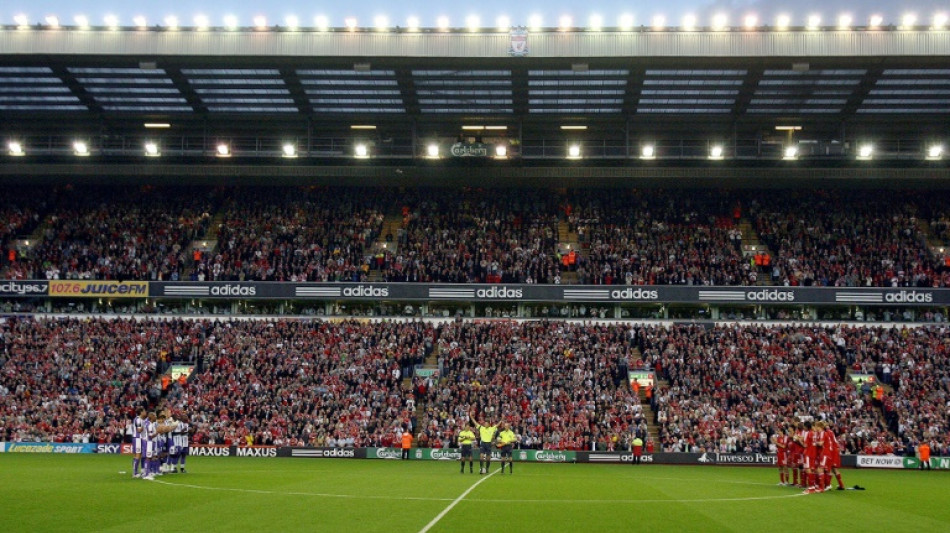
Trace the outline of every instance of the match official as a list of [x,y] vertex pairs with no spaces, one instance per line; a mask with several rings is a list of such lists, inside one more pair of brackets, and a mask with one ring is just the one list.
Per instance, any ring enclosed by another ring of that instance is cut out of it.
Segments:
[[460,473],[464,473],[465,460],[468,459],[470,473],[473,473],[473,468],[472,449],[476,436],[472,429],[471,425],[467,424],[458,434],[458,441],[460,449]]
[[505,462],[507,462],[509,466],[509,473],[513,475],[513,465],[512,452],[514,443],[517,442],[518,438],[516,434],[511,430],[510,425],[506,422],[501,422],[501,429],[497,439],[499,448],[501,452],[501,468],[500,472],[504,473]]
[[473,411],[470,415],[473,424],[479,433],[480,469],[480,474],[486,474],[490,468],[491,456],[491,447],[498,429],[498,425],[491,425],[489,421],[482,420],[484,423],[477,422]]

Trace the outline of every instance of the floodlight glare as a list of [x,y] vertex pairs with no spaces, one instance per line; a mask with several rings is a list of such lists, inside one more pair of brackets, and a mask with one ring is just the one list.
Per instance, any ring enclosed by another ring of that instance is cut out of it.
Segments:
[[541,29],[543,26],[543,17],[538,14],[532,14],[529,18],[529,28],[536,31]]
[[160,156],[160,150],[158,145],[154,142],[146,142],[144,147],[145,151],[145,157],[156,157]]
[[820,28],[821,20],[820,15],[813,14],[808,17],[806,25],[807,29],[812,30],[816,30]]
[[10,141],[8,144],[8,152],[10,156],[18,157],[26,155],[21,143],[17,141]]
[[646,160],[650,160],[655,159],[655,148],[653,144],[649,144],[641,146],[641,153],[640,158]]
[[450,19],[446,16],[439,16],[436,22],[437,28],[441,31],[448,31],[450,27]]
[[798,152],[798,148],[794,146],[789,146],[784,149],[783,160],[793,160],[797,159]]
[[715,145],[711,147],[709,154],[709,159],[715,160],[719,160],[723,159],[723,147],[719,145]]
[[285,143],[282,148],[282,157],[287,158],[297,158],[297,150],[295,145],[291,143]]
[[562,15],[559,20],[559,30],[563,31],[567,31],[573,28],[573,20],[571,16],[567,15]]
[[364,144],[360,143],[355,145],[354,152],[356,158],[368,158],[368,147]]
[[581,155],[581,149],[580,145],[573,144],[568,147],[568,159],[580,159]]
[[915,25],[917,21],[916,14],[910,13],[903,15],[901,25],[902,29],[912,29]]
[[872,29],[876,29],[880,27],[883,23],[883,16],[876,14],[870,17],[868,25]]
[[588,26],[589,30],[594,31],[600,31],[603,26],[603,19],[601,15],[597,14],[593,14],[589,17]]
[[941,13],[934,14],[933,21],[933,29],[944,29],[948,21],[948,17],[946,13]]
[[239,26],[239,22],[238,18],[234,15],[226,15],[223,20],[224,20],[224,24],[227,29],[232,30],[236,30]]
[[682,28],[687,31],[693,31],[696,26],[697,20],[696,15],[688,14],[684,16],[682,24]]
[[480,27],[480,18],[476,15],[469,15],[466,19],[466,26],[470,32],[477,32]]
[[74,21],[77,27],[84,29],[88,29],[90,25],[88,17],[84,15],[77,15],[74,17]]
[[14,16],[14,21],[19,28],[24,29],[29,26],[29,20],[26,14],[18,14]]
[[379,15],[374,18],[374,26],[377,31],[386,31],[389,26],[389,22],[388,18],[384,15]]
[[506,158],[507,156],[507,147],[504,145],[496,145],[495,150],[495,157],[498,158]]
[[299,27],[299,20],[298,16],[294,15],[289,15],[285,17],[285,23],[286,27],[290,30],[297,30]]
[[118,17],[112,14],[104,16],[104,22],[106,26],[113,30],[118,29],[120,23]]
[[52,29],[59,29],[60,25],[58,17],[54,15],[48,15],[45,19],[47,26]]
[[170,30],[177,30],[179,26],[179,22],[177,16],[169,16],[165,18],[165,23],[166,27]]
[[217,144],[216,153],[216,157],[230,157],[231,153],[230,146],[224,143]]
[[315,27],[320,31],[327,31],[329,27],[329,23],[327,17],[323,15],[319,15],[315,17],[314,22]]
[[133,17],[133,24],[140,29],[146,29],[148,24],[145,16],[140,15]]
[[344,22],[346,27],[349,31],[355,31],[358,27],[358,22],[357,18],[353,17],[347,17]]
[[439,146],[436,144],[429,144],[427,147],[427,158],[439,158]]
[[838,19],[838,28],[842,30],[847,30],[851,27],[853,20],[850,14],[841,14]]
[[728,20],[728,16],[723,13],[718,13],[713,16],[712,21],[712,28],[716,31],[721,31],[727,28]]
[[206,15],[199,14],[194,17],[194,24],[196,29],[200,31],[204,31],[208,29],[210,24],[209,19]]
[[628,31],[632,29],[634,25],[634,15],[627,13],[625,13],[620,16],[618,23],[619,29],[623,31]]
[[933,145],[928,148],[927,155],[927,160],[938,160],[942,158],[943,149],[943,145]]
[[783,31],[787,30],[790,26],[791,20],[789,16],[784,14],[779,14],[776,20],[776,29]]
[[418,17],[414,16],[410,16],[407,20],[407,27],[408,31],[415,32],[419,31],[420,27],[420,21]]
[[873,153],[873,146],[867,144],[859,147],[858,155],[858,159],[863,160],[871,160]]
[[83,141],[74,141],[73,146],[74,154],[77,156],[84,157],[89,155],[89,149],[87,143]]
[[257,30],[263,30],[267,28],[267,20],[265,16],[261,15],[258,15],[253,18],[253,23]]
[[652,20],[652,25],[655,30],[661,30],[665,27],[666,23],[665,16],[661,15],[655,15]]
[[510,30],[511,24],[509,16],[501,15],[496,20],[496,24],[498,31],[505,32]]

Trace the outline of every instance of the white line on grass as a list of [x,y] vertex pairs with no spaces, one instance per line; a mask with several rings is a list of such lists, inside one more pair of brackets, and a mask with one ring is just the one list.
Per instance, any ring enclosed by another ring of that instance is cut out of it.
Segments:
[[232,492],[257,494],[278,495],[307,496],[330,498],[351,499],[403,500],[410,501],[452,501],[448,498],[412,497],[388,496],[356,495],[341,494],[281,491],[220,487],[212,487],[180,483],[173,483],[157,479],[152,482],[164,485],[203,490]]
[[431,521],[424,527],[420,531],[420,533],[426,533],[446,515],[453,508],[479,485],[487,479],[499,472],[497,469],[486,476],[480,479],[454,500],[441,512]]

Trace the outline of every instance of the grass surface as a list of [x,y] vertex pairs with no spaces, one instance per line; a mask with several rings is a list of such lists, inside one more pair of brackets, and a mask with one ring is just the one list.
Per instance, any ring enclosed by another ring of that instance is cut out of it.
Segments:
[[531,531],[793,531],[950,531],[950,478],[946,472],[848,470],[843,472],[846,486],[863,485],[867,491],[839,491],[803,497],[796,489],[776,486],[777,473],[769,468],[638,465],[519,464],[513,475],[458,474],[458,464],[444,462],[319,459],[189,458],[189,474],[164,475],[153,482],[130,479],[131,458],[111,455],[34,455],[0,454],[0,529],[4,531],[152,531],[249,532],[254,531],[419,532],[431,525],[430,531]]

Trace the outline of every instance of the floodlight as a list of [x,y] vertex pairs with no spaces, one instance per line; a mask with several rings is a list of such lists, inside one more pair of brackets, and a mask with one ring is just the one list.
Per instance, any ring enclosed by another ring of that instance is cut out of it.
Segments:
[[806,28],[810,30],[816,30],[820,28],[821,23],[821,19],[820,15],[814,14],[809,15],[806,23]]
[[115,15],[109,14],[104,17],[104,22],[106,26],[113,30],[118,29],[120,24],[119,18]]
[[573,20],[571,16],[567,15],[562,15],[559,20],[559,29],[562,31],[567,31],[573,28]]
[[655,30],[661,30],[665,28],[666,22],[665,16],[661,15],[655,15],[652,20],[652,25]]
[[22,144],[18,141],[10,141],[8,144],[8,152],[10,156],[18,157],[26,155]]
[[868,160],[872,159],[873,153],[873,146],[869,144],[866,144],[859,147],[858,156],[858,160]]
[[179,26],[179,22],[177,16],[169,16],[165,18],[165,23],[166,27],[170,30],[177,30]]
[[916,25],[917,19],[916,14],[912,13],[907,14],[903,15],[901,25],[902,29],[912,29]]
[[216,152],[216,157],[231,157],[231,150],[229,145],[225,143],[221,143],[217,145]]
[[74,18],[74,22],[76,26],[83,29],[87,29],[90,25],[88,17],[84,15],[76,15]]
[[498,31],[505,32],[509,31],[511,26],[510,17],[503,15],[496,18],[496,24]]
[[651,144],[646,144],[641,147],[641,151],[640,158],[646,160],[651,160],[655,159],[655,146]]
[[543,17],[539,14],[532,14],[529,18],[529,29],[536,31],[542,29],[543,25]]
[[194,24],[196,29],[200,31],[204,31],[208,29],[210,24],[209,19],[206,15],[199,14],[194,17]]
[[753,14],[749,14],[744,17],[744,25],[745,29],[750,30],[755,29],[758,25],[758,17]]
[[581,149],[580,145],[573,144],[568,147],[568,159],[581,159]]
[[26,14],[16,14],[13,20],[20,29],[24,29],[29,27],[29,20]]
[[253,23],[256,29],[261,30],[265,30],[267,27],[267,20],[265,16],[261,15],[258,15],[253,18]]
[[709,159],[714,160],[719,160],[723,159],[723,147],[720,145],[715,145],[711,147],[709,154]]
[[796,160],[798,155],[798,148],[795,146],[789,146],[784,149],[783,158],[785,160]]
[[361,143],[355,145],[354,149],[355,157],[358,158],[368,158],[369,154],[367,145]]
[[480,18],[476,15],[469,15],[466,19],[466,26],[470,32],[477,32],[480,27]]
[[869,28],[876,29],[880,27],[883,23],[883,16],[876,14],[869,17]]
[[282,148],[282,157],[287,158],[297,158],[297,149],[294,143],[285,143]]
[[54,15],[49,15],[45,17],[45,21],[48,27],[52,29],[57,29],[60,27],[60,23],[58,17]]
[[420,21],[418,17],[414,16],[410,16],[407,20],[407,27],[408,31],[415,32],[419,31],[420,27]]
[[73,144],[74,155],[82,157],[88,156],[90,152],[87,143],[84,141],[75,141]]
[[495,157],[500,159],[501,158],[506,158],[507,156],[507,147],[504,145],[496,145],[495,150]]
[[446,16],[439,16],[436,22],[437,28],[441,31],[448,31],[450,28],[450,19]]
[[146,29],[148,25],[146,16],[138,15],[133,18],[133,24],[140,29]]
[[438,144],[429,144],[427,147],[427,157],[432,159],[439,158],[439,152],[440,152]]
[[728,22],[728,16],[723,13],[718,13],[713,16],[712,21],[712,28],[716,31],[721,31],[727,28]]
[[841,14],[838,19],[838,28],[842,30],[850,30],[853,20],[852,16],[849,14]]
[[226,15],[223,20],[224,20],[224,24],[227,29],[232,30],[236,30],[239,26],[239,19],[234,15]]
[[323,15],[317,15],[314,20],[314,25],[318,31],[327,31],[329,27],[329,23],[327,17]]
[[776,29],[783,31],[787,30],[791,24],[791,20],[789,16],[785,14],[780,14],[776,19]]
[[387,16],[383,15],[379,15],[374,18],[374,26],[377,31],[386,31],[389,26],[389,21]]
[[285,23],[286,27],[290,30],[297,30],[299,27],[299,17],[295,15],[289,15],[285,17]]
[[159,157],[161,154],[158,144],[150,141],[145,143],[144,147],[145,151],[145,157]]
[[933,145],[928,147],[927,156],[926,160],[938,160],[942,158],[943,150],[943,145]]
[[693,31],[696,26],[697,20],[696,15],[688,14],[684,16],[682,23],[682,29],[689,31]]
[[933,18],[933,29],[944,29],[948,21],[948,15],[942,12],[940,13],[936,13]]
[[628,31],[632,29],[634,25],[634,15],[627,13],[623,13],[619,18],[618,25],[620,30],[624,31]]
[[593,14],[589,17],[588,26],[589,30],[594,31],[600,31],[603,26],[603,19],[601,15],[597,14]]

